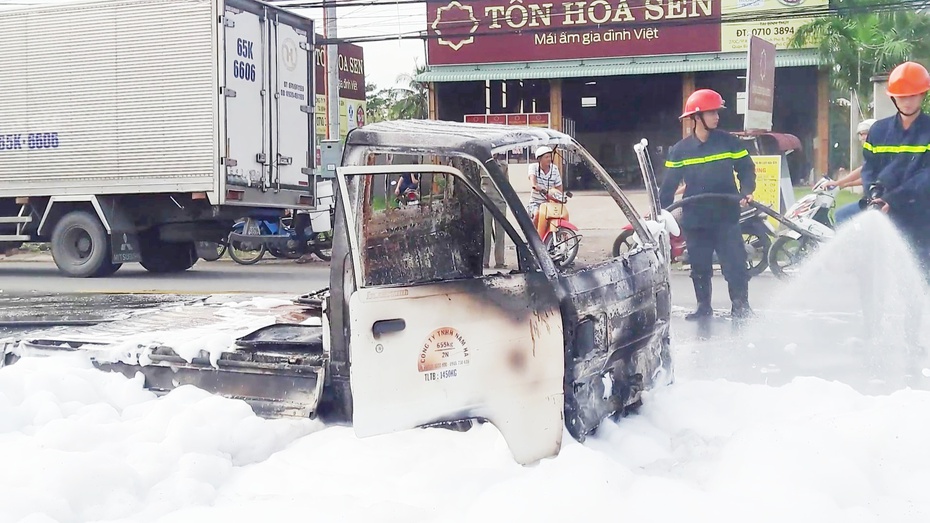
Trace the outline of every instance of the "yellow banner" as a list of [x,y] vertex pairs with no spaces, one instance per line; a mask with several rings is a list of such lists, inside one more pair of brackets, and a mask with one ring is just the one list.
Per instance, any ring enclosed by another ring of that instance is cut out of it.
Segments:
[[[764,156],[751,156],[755,165],[756,181],[756,188],[753,194],[753,199],[777,211],[780,211],[780,179],[781,157],[776,155],[768,155]],[[777,222],[774,218],[768,217],[770,222],[777,227]]]
[[327,102],[326,96],[318,93],[315,98],[315,122],[316,134],[318,139],[325,139],[327,135],[327,114],[326,110]]
[[792,11],[794,10],[828,6],[830,0],[721,0],[721,12],[723,16],[734,15],[764,11]]
[[340,140],[344,140],[349,131],[364,125],[365,119],[366,102],[360,100],[341,98],[339,100],[339,122]]
[[[790,41],[797,29],[812,20],[812,18],[795,18],[791,19],[751,22],[725,23],[721,25],[721,52],[744,52],[748,50],[749,36],[756,36],[775,44],[777,49],[787,49]],[[804,47],[811,47],[814,45],[808,45]]]
[[[366,112],[366,102],[353,99],[339,98],[339,118],[340,140],[344,140],[349,131],[365,124]],[[317,95],[316,96],[316,105],[315,124],[317,137],[319,140],[326,139],[327,135],[328,122],[327,99],[325,95]]]

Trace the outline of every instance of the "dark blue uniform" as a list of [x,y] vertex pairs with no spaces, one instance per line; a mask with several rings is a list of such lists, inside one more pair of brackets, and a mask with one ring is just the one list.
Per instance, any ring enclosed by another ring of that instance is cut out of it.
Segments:
[[[699,306],[710,307],[713,252],[717,252],[723,274],[728,283],[731,300],[736,308],[737,303],[746,304],[748,300],[748,275],[746,269],[746,253],[739,224],[740,208],[738,202],[709,199],[684,206],[681,226],[685,230],[692,277]],[[670,149],[665,163],[666,173],[660,192],[661,205],[666,208],[673,203],[675,191],[683,180],[686,185],[684,197],[710,193],[747,196],[755,190],[755,168],[748,152],[737,137],[719,130],[711,130],[707,142],[702,142],[693,135],[680,141]],[[734,175],[735,171],[739,180],[738,187]]]
[[922,264],[930,261],[930,177],[930,117],[922,112],[906,131],[898,115],[877,121],[871,128],[863,149],[864,163],[862,171],[863,186],[867,189],[871,183],[880,182],[885,188],[883,199],[889,204],[889,216],[913,243],[919,254]]

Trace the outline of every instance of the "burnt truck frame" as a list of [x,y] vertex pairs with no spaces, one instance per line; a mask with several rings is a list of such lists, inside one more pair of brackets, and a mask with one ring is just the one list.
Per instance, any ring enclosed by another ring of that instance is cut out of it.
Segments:
[[[659,227],[647,227],[616,183],[581,145],[567,135],[552,130],[434,121],[382,122],[354,130],[347,136],[342,166],[337,170],[338,196],[330,291],[323,324],[330,326],[329,367],[320,414],[351,421],[360,437],[464,418],[484,418],[499,428],[518,462],[528,463],[559,452],[563,424],[579,442],[605,419],[639,405],[642,391],[673,379],[669,348],[670,293],[666,237]],[[547,145],[579,154],[645,242],[641,249],[579,270],[558,268],[552,261],[522,202],[494,159],[495,152]],[[373,221],[364,196],[376,174],[396,176],[401,172],[445,173],[463,188],[461,210],[456,208],[445,233],[442,223],[420,224],[402,217],[418,215],[398,209],[399,221],[367,237]],[[517,250],[519,268],[507,274],[482,274],[482,212],[486,209],[501,222]],[[480,189],[480,175],[488,175],[499,190],[521,231],[516,230]],[[437,368],[423,362],[439,349],[449,349],[458,365]],[[417,163],[385,166],[368,165],[375,154],[417,158]],[[642,168],[647,187],[656,187],[648,157]],[[656,192],[650,191],[651,217],[660,216]],[[413,261],[403,259],[413,253],[426,254]],[[454,165],[429,164],[438,158]]]
[[[238,339],[237,348],[184,360],[169,346],[146,347],[115,360],[96,340],[21,339],[4,347],[4,365],[25,354],[88,349],[98,367],[132,376],[142,373],[146,387],[161,394],[185,384],[244,400],[262,415],[316,417],[328,423],[351,423],[359,437],[435,425],[469,426],[472,420],[486,420],[498,427],[517,462],[527,464],[559,453],[564,427],[581,442],[604,420],[636,409],[645,390],[672,381],[669,336],[670,303],[668,235],[659,210],[656,190],[650,191],[650,219],[641,220],[622,191],[598,163],[572,137],[553,130],[431,121],[375,123],[349,132],[337,178],[333,255],[328,290],[299,298],[321,318],[321,327],[277,323]],[[522,203],[493,157],[496,152],[541,144],[577,154],[586,162],[641,237],[636,248],[619,256],[576,268],[556,267]],[[487,274],[483,271],[484,209],[501,222],[515,247],[519,265],[512,271]],[[420,196],[420,206],[390,208],[379,203],[378,185],[405,172],[418,172],[441,189],[432,197]],[[481,190],[481,176],[489,177],[505,200],[515,226]],[[655,188],[654,174],[644,147],[636,148],[647,186]]]

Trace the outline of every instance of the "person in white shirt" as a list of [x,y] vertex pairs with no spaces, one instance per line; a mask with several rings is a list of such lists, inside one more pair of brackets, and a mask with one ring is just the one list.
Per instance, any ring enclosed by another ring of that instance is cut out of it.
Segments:
[[549,146],[541,146],[536,149],[534,154],[537,160],[536,164],[529,167],[529,180],[532,188],[531,197],[527,209],[542,239],[545,235],[547,216],[540,215],[540,206],[548,201],[546,196],[551,191],[563,192],[563,184],[561,174],[557,166],[552,163],[553,151]]

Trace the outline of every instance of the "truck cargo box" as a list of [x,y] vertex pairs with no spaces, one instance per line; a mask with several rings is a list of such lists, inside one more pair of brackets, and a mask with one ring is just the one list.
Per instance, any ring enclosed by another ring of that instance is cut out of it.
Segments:
[[254,0],[96,0],[0,11],[0,186],[0,197],[33,197],[79,195],[203,192],[212,204],[275,207],[311,207],[313,148],[313,21]]

